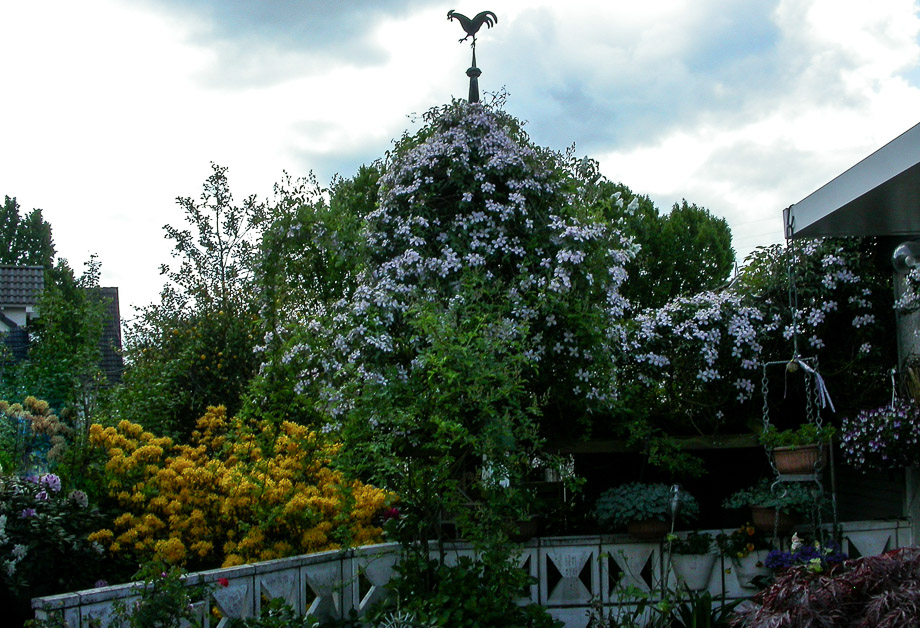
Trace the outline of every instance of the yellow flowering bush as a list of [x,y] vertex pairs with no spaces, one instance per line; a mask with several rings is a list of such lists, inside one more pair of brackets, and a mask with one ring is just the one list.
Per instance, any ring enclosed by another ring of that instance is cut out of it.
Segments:
[[90,535],[114,553],[132,553],[142,560],[155,559],[178,565],[200,567],[234,565],[335,548],[348,544],[357,546],[380,541],[382,531],[373,520],[390,499],[386,492],[346,477],[328,467],[339,446],[326,443],[314,432],[296,423],[249,422],[239,418],[227,418],[224,407],[211,407],[198,422],[189,444],[180,446],[167,437],[158,437],[134,423],[122,420],[116,427],[90,426],[90,442],[107,453],[105,466],[106,490],[123,511],[109,526]]

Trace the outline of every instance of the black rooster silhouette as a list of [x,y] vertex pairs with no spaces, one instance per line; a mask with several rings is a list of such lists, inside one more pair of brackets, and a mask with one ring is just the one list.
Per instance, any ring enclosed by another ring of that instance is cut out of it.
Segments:
[[498,22],[497,17],[492,11],[483,11],[479,13],[471,19],[462,14],[458,13],[451,9],[447,14],[447,18],[451,21],[457,18],[467,35],[458,41],[462,42],[472,37],[475,45],[476,38],[476,34],[484,24],[490,28]]

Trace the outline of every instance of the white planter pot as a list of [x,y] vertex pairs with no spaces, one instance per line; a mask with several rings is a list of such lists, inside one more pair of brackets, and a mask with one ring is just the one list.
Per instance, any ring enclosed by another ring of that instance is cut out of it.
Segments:
[[671,559],[673,569],[681,586],[685,586],[689,589],[695,591],[703,590],[708,588],[714,565],[718,555],[713,553],[705,554],[672,554]]
[[772,571],[763,565],[763,564],[770,550],[757,550],[742,558],[732,557],[733,570],[741,587],[755,589],[759,587],[753,581],[756,577],[769,575]]

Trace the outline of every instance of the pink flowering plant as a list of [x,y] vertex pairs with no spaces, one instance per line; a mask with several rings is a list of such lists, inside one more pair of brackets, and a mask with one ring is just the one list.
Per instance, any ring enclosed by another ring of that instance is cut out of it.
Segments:
[[860,471],[897,469],[916,465],[920,459],[920,410],[914,401],[896,401],[895,403],[868,410],[861,411],[853,416],[845,417],[842,422],[840,445],[845,462]]
[[25,605],[31,597],[56,593],[90,586],[102,576],[103,554],[102,548],[87,541],[86,536],[101,523],[98,511],[90,506],[87,494],[80,490],[68,490],[64,488],[60,477],[52,473],[23,477],[0,475],[0,579],[9,594]]

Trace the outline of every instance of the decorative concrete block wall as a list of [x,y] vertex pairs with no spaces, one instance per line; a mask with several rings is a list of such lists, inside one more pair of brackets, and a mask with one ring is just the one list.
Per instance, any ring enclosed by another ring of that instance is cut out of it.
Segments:
[[[387,596],[387,586],[400,556],[397,544],[384,544],[348,550],[327,552],[189,574],[186,583],[212,585],[211,598],[200,605],[201,621],[206,628],[223,628],[231,619],[259,616],[264,599],[281,598],[300,614],[326,619],[347,617],[353,609],[360,614]],[[627,586],[654,596],[662,587],[673,588],[678,584],[661,543],[637,542],[624,535],[535,538],[523,545],[516,561],[536,580],[522,602],[538,602],[569,628],[586,628],[591,601],[599,601],[609,612],[629,607],[635,602],[622,595]],[[72,628],[87,628],[97,619],[106,628],[114,603],[120,600],[129,605],[139,597],[138,582],[34,599],[33,604],[38,619],[60,614]],[[910,522],[906,520],[842,523],[843,550],[863,557],[912,544]],[[706,589],[714,595],[734,599],[752,596],[754,589],[744,587],[747,577],[738,565],[719,557]],[[454,564],[460,556],[475,556],[470,546],[459,543],[446,546],[445,563]],[[220,577],[229,582],[225,588],[218,585]],[[211,612],[215,607],[220,615],[218,620]]]

